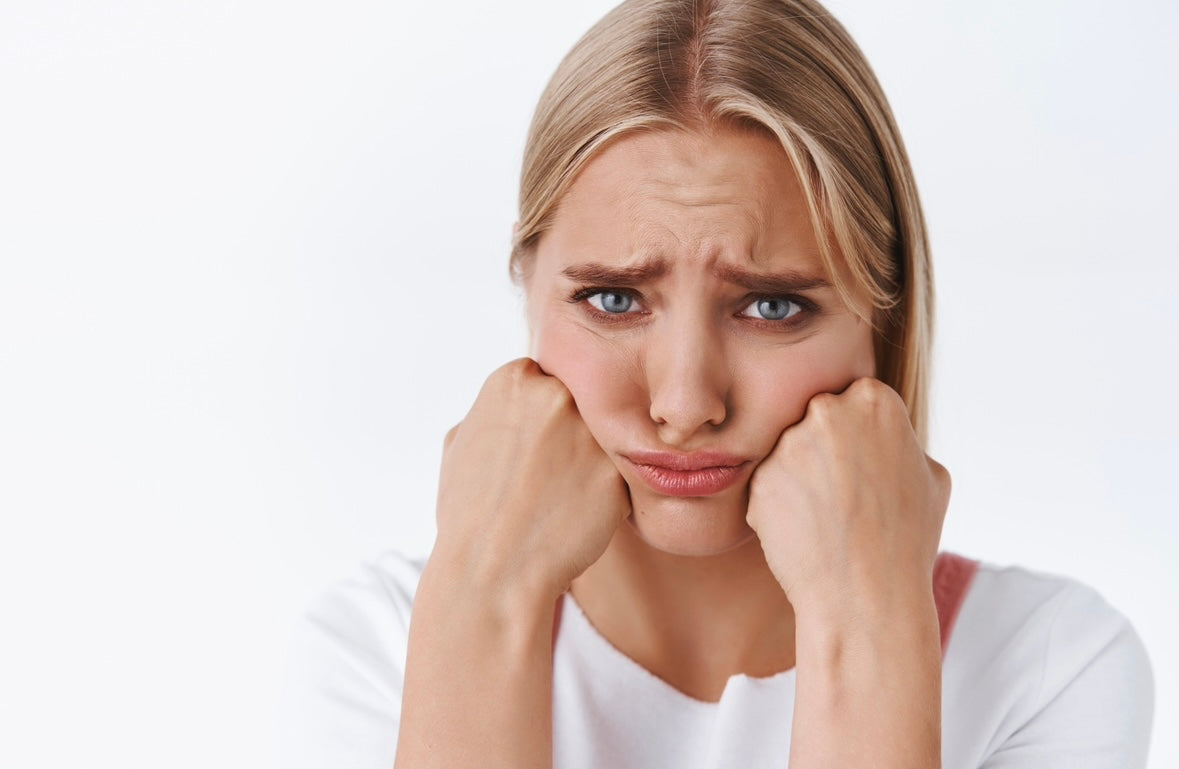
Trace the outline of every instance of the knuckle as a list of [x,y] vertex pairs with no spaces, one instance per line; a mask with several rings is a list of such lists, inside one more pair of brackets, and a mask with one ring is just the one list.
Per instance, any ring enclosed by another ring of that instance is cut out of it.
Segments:
[[543,374],[536,380],[536,385],[539,391],[544,393],[548,403],[555,408],[567,408],[575,406],[572,394],[563,382],[554,376]]
[[536,373],[538,369],[537,364],[532,360],[528,358],[520,358],[511,361],[497,369],[492,376],[512,382],[520,382],[525,380]]
[[829,416],[836,405],[837,401],[837,396],[828,392],[822,392],[813,396],[808,403],[808,413],[815,417],[824,418]]
[[502,397],[520,392],[539,376],[541,372],[536,362],[528,358],[519,358],[511,361],[494,370],[486,380],[485,389]]
[[938,464],[935,474],[940,488],[944,494],[948,496],[952,490],[953,480],[951,475],[945,467]]
[[857,379],[848,390],[863,402],[876,406],[890,404],[899,398],[893,389],[883,382],[877,379],[869,377]]
[[952,477],[947,468],[930,457],[928,461],[935,488],[943,499],[948,499],[952,488]]
[[879,380],[871,378],[863,378],[856,381],[849,390],[858,404],[875,418],[889,424],[909,423],[909,414],[907,405],[899,394],[889,385]]

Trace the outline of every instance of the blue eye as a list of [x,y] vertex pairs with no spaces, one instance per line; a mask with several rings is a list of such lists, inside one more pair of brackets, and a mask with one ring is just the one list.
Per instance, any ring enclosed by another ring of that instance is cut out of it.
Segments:
[[783,297],[771,297],[759,299],[749,305],[742,314],[772,321],[784,320],[798,314],[803,309],[798,302]]
[[607,291],[601,291],[588,296],[587,299],[592,306],[601,311],[612,314],[624,314],[631,310],[634,304],[634,297],[623,293]]

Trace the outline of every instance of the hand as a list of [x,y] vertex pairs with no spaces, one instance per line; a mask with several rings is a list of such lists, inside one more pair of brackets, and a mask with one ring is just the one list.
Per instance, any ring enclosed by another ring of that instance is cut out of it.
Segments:
[[455,557],[481,579],[494,580],[497,585],[519,582],[551,593],[554,599],[567,589],[571,581],[601,556],[619,524],[632,512],[627,487],[609,457],[600,448],[579,415],[571,394],[559,380],[544,373],[536,362],[522,358],[500,368],[488,378],[466,418],[446,435],[437,508],[438,536],[435,552]]
[[822,393],[811,398],[803,419],[784,431],[774,449],[753,473],[747,521],[759,537],[769,565],[797,611],[863,608],[859,601],[893,600],[908,590],[931,591],[931,577],[950,491],[950,478],[947,470],[923,452],[911,427],[904,402],[891,388],[875,379],[857,379],[840,394]]

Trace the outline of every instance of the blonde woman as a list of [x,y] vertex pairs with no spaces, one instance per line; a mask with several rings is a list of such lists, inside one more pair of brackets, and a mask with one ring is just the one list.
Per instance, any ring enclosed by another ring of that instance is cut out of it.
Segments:
[[1141,644],[1126,620],[1084,585],[1018,569],[1001,569],[937,551],[950,491],[949,473],[924,452],[933,293],[926,234],[912,172],[884,96],[856,45],[824,8],[809,0],[630,0],[609,13],[568,53],[539,102],[525,152],[511,266],[526,295],[532,354],[491,374],[466,418],[447,436],[437,507],[438,542],[424,565],[391,554],[316,607],[306,634],[292,764],[328,767],[882,767],[1143,767],[1152,709],[1150,669]]

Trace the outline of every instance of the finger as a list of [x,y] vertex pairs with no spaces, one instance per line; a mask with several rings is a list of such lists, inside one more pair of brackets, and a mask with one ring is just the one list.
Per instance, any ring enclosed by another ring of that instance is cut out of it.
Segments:
[[848,393],[853,390],[860,390],[884,383],[875,376],[859,376],[851,379],[842,386],[828,391],[834,395],[842,395]]
[[458,430],[461,427],[462,421],[448,430],[444,437],[443,446],[443,452],[445,453],[450,447],[454,440]]

